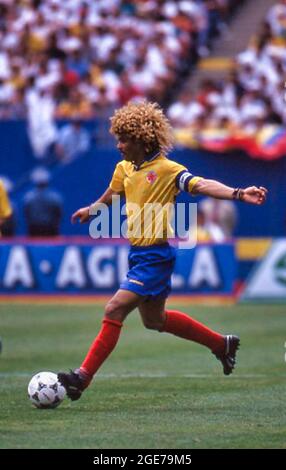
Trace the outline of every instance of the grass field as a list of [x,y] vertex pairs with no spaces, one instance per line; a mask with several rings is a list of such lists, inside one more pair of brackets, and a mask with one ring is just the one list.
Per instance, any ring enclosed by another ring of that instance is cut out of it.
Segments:
[[198,345],[164,334],[160,334],[143,328],[135,312],[127,319],[117,348],[103,366],[93,384],[77,403],[66,400],[56,410],[40,410],[33,408],[27,397],[27,384],[32,375],[41,370],[65,370],[79,365],[89,345],[100,326],[102,308],[89,305],[51,306],[1,304],[0,309],[0,332],[3,342],[3,349],[0,359],[1,404],[0,409],[0,448],[60,448],[117,449],[136,448],[140,449],[249,448],[286,448],[285,380],[286,376],[285,349],[285,308],[281,306],[188,307],[180,308],[220,332],[240,334],[242,344],[235,373],[228,378],[223,375],[221,365],[208,350]]

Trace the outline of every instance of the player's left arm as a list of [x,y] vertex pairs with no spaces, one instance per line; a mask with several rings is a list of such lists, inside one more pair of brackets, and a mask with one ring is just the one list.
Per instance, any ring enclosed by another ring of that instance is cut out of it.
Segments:
[[252,186],[245,188],[236,188],[230,187],[218,181],[209,179],[199,178],[195,181],[195,176],[193,179],[193,185],[191,179],[189,185],[190,192],[195,195],[203,195],[212,197],[217,199],[234,200],[239,200],[248,203],[257,205],[261,205],[265,202],[268,190],[260,185],[260,187]]

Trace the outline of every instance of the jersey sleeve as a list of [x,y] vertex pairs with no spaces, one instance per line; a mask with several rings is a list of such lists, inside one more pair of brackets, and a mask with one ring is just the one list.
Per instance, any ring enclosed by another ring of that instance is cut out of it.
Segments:
[[2,182],[0,180],[0,218],[5,218],[9,217],[12,213],[12,210],[9,201],[6,191]]
[[176,175],[175,182],[176,188],[180,191],[184,191],[190,193],[192,193],[195,185],[199,180],[203,179],[203,178],[199,176],[195,176],[191,173],[184,167],[182,165],[178,165],[178,170]]
[[109,187],[114,191],[120,193],[124,191],[124,182],[125,172],[121,161],[116,165]]

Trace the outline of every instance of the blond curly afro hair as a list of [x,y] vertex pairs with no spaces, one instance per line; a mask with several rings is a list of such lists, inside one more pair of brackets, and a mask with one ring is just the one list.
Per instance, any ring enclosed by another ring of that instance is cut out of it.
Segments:
[[140,102],[131,102],[119,109],[115,111],[114,115],[110,118],[111,122],[110,132],[118,139],[119,139],[123,136],[139,142],[144,146],[146,153],[156,150],[166,153],[173,147],[173,136],[172,129],[168,120],[158,104],[145,101]]

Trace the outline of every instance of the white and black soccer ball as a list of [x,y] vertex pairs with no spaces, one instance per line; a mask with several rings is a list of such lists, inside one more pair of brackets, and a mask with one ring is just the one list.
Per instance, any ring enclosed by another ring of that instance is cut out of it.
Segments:
[[43,409],[52,408],[56,408],[63,400],[65,396],[66,392],[65,388],[59,382],[56,374],[52,372],[40,372],[33,376],[29,383],[28,388],[28,395],[31,401],[35,407]]

